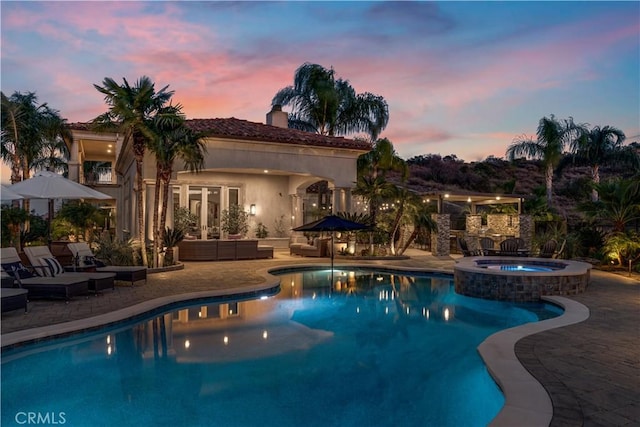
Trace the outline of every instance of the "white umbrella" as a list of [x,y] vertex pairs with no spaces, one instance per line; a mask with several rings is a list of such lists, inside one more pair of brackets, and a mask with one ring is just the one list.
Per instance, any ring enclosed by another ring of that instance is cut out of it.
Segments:
[[49,202],[49,213],[48,217],[49,227],[49,234],[51,231],[51,222],[53,214],[53,205],[54,199],[93,199],[100,200],[113,199],[108,195],[92,189],[68,179],[58,174],[48,171],[40,171],[30,178],[12,185],[8,187],[9,190],[20,195],[26,199],[47,199]]
[[3,185],[0,185],[0,200],[3,201],[10,201],[23,199],[24,197],[19,194],[18,194],[11,190],[7,187]]
[[49,171],[40,171],[32,177],[28,179],[17,183],[8,187],[8,189],[28,199],[95,199],[99,200],[112,199],[110,196],[65,178],[62,176]]

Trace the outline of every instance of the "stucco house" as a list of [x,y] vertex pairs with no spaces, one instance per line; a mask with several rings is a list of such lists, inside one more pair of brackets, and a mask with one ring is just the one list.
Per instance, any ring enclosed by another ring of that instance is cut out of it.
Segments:
[[[291,228],[313,219],[310,215],[313,211],[322,210],[329,212],[352,211],[351,192],[356,180],[358,157],[372,148],[368,142],[340,137],[331,137],[287,128],[287,114],[277,105],[266,116],[266,124],[233,118],[189,119],[188,126],[203,134],[207,152],[203,168],[198,174],[180,170],[182,163],[177,161],[172,179],[173,194],[168,211],[170,217],[173,205],[185,207],[198,217],[198,223],[191,232],[191,238],[205,240],[225,237],[220,228],[221,212],[233,204],[238,204],[251,214],[248,237],[255,237],[255,228],[258,223],[265,225],[272,235],[279,226],[289,232]],[[103,208],[112,210],[113,226],[120,237],[137,236],[137,229],[135,195],[135,162],[130,141],[115,133],[94,133],[86,123],[75,123],[70,126],[73,135],[70,150],[69,174],[71,178],[113,196],[113,200]],[[147,237],[151,238],[152,210],[156,171],[154,156],[148,152],[144,158],[143,177]],[[87,163],[101,162],[102,168],[88,172]],[[327,187],[329,192],[311,193],[309,189]]]

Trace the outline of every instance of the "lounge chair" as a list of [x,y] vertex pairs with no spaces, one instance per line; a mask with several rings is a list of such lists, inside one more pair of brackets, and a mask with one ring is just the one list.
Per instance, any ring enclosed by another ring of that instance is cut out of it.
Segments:
[[96,258],[88,244],[83,242],[77,243],[69,243],[67,246],[76,261],[76,265],[85,268],[93,268],[96,272],[115,273],[115,280],[126,281],[131,282],[132,287],[136,281],[144,280],[146,284],[147,276],[147,268],[143,266],[107,266]]
[[542,245],[540,249],[539,256],[541,258],[552,258],[555,254],[558,244],[556,240],[552,239],[550,239]]
[[105,289],[115,289],[115,273],[107,272],[67,272],[52,254],[47,246],[26,246],[24,251],[32,266],[37,269],[36,271],[39,275],[51,277],[70,277],[87,278],[89,289],[96,293]]
[[2,261],[2,267],[3,271],[12,276],[19,287],[28,291],[29,298],[62,298],[68,300],[75,296],[87,294],[89,289],[88,277],[66,276],[44,277],[38,276],[24,266],[15,248],[10,247],[0,249],[0,257]]

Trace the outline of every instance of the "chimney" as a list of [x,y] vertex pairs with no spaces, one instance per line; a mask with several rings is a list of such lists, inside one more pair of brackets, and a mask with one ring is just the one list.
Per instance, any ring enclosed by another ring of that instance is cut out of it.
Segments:
[[269,125],[278,127],[283,128],[288,128],[288,113],[282,111],[282,106],[278,104],[275,104],[270,112],[266,114],[266,124]]

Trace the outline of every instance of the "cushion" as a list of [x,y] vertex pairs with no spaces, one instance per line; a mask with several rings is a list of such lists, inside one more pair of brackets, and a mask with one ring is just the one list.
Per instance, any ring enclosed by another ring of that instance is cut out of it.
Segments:
[[52,276],[53,277],[62,274],[64,271],[64,269],[58,261],[54,258],[43,258],[44,262],[45,262],[47,267],[49,267],[49,274],[45,271],[45,275],[49,275]]
[[30,271],[26,269],[22,263],[18,261],[8,263],[2,263],[1,265],[3,270],[12,277],[15,278],[17,273],[18,278],[23,279],[33,277],[33,275]]

